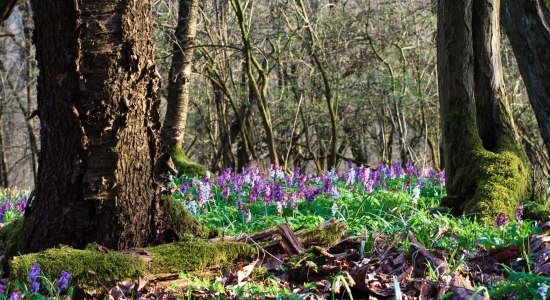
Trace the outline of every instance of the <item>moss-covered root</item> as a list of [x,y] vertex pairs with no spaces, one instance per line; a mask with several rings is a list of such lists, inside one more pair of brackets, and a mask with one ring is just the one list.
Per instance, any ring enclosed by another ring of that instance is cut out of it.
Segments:
[[220,267],[225,268],[231,266],[235,261],[253,258],[258,254],[257,249],[253,246],[243,243],[224,242],[218,243],[212,243],[200,240],[191,241],[166,244],[148,248],[145,250],[153,254],[153,259],[148,266],[149,272],[154,273],[189,271],[194,271],[212,267]]
[[[463,195],[467,195],[465,203],[460,199],[447,198],[443,205],[451,207],[458,207],[466,214],[475,216],[484,223],[492,223],[498,213],[503,212],[512,218],[520,202],[529,198],[531,194],[531,182],[529,169],[523,160],[517,155],[511,151],[505,151],[498,153],[482,150],[473,151],[470,164],[465,162],[465,166],[457,176],[452,184],[455,191],[459,191]],[[451,203],[454,201],[459,203]]]
[[113,251],[105,253],[98,250],[97,246],[90,246],[86,249],[79,250],[64,246],[46,250],[42,252],[14,257],[10,262],[10,273],[13,278],[24,280],[31,265],[40,264],[45,275],[55,278],[64,270],[73,273],[71,283],[96,288],[106,283],[130,279],[136,279],[145,274],[155,274],[169,272],[181,272],[196,271],[214,267],[227,267],[236,261],[252,258],[258,254],[255,247],[240,243],[210,243],[200,240],[192,240],[185,242],[180,242],[145,248],[144,256]]
[[185,154],[181,143],[178,143],[170,149],[170,154],[175,167],[179,175],[183,175],[184,174],[190,177],[196,177],[205,176],[206,172],[206,168],[204,166],[191,161]]
[[71,284],[84,285],[94,287],[111,282],[123,279],[137,278],[146,272],[146,265],[144,261],[116,252],[102,253],[93,247],[83,250],[79,250],[64,246],[46,250],[42,252],[17,256],[10,261],[10,274],[12,278],[24,280],[30,267],[35,264],[40,264],[43,274],[50,278],[57,278],[61,271],[65,270],[73,274],[71,280]]
[[17,219],[0,229],[0,240],[3,244],[4,249],[2,249],[3,251],[0,255],[0,266],[4,269],[7,265],[9,260],[14,256],[18,254],[22,251],[23,247],[22,243],[21,232],[23,224],[23,219]]
[[317,227],[302,231],[296,233],[302,243],[306,248],[312,246],[330,247],[336,245],[341,239],[343,235],[347,229],[347,225],[344,221],[333,219],[328,221]]
[[217,236],[220,233],[216,230],[212,230],[202,224],[184,207],[182,203],[168,196],[163,196],[162,203],[168,216],[164,218],[163,222],[168,222],[167,226],[173,230],[174,230],[180,241],[188,237],[196,237],[209,238]]

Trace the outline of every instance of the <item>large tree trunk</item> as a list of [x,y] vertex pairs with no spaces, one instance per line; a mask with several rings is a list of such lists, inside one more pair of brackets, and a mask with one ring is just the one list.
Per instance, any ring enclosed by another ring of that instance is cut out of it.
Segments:
[[550,154],[550,13],[546,3],[542,0],[503,0],[503,5],[502,14],[506,32],[511,44],[523,79],[526,86],[530,101],[535,113],[539,126],[541,134],[546,146],[549,156]]
[[443,138],[443,152],[447,181],[447,196],[442,203],[459,213],[476,213],[484,222],[492,222],[496,213],[503,212],[512,215],[520,201],[528,197],[531,189],[531,184],[525,155],[519,142],[507,99],[504,92],[500,59],[499,34],[499,0],[474,0],[472,5],[472,0],[441,0],[439,4],[438,19],[438,57],[439,91]]
[[120,249],[145,245],[153,239],[155,207],[158,206],[157,187],[153,174],[153,164],[157,151],[157,134],[159,129],[158,100],[156,95],[159,79],[155,69],[153,54],[151,5],[150,1],[135,0],[123,1],[107,0],[85,1],[61,0],[33,0],[37,57],[40,73],[38,81],[38,108],[41,125],[41,148],[37,181],[30,206],[26,212],[24,225],[25,251],[35,251],[61,244],[79,247],[95,242],[110,248]]
[[173,58],[169,76],[167,107],[166,115],[161,132],[161,144],[163,153],[170,154],[162,156],[165,160],[171,157],[178,172],[187,174],[191,176],[203,174],[206,171],[198,165],[191,163],[185,155],[183,149],[183,143],[187,118],[192,67],[193,51],[197,29],[198,11],[198,0],[180,0],[179,7],[179,15],[175,35],[175,39],[173,47]]

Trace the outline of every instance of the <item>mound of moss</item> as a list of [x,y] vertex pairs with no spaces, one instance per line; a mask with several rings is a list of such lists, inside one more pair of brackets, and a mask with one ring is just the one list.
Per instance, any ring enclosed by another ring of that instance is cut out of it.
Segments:
[[191,161],[185,154],[182,146],[180,142],[171,148],[170,154],[175,167],[179,175],[183,175],[184,174],[190,177],[198,177],[205,176],[207,171],[205,166],[196,163]]
[[196,237],[208,238],[217,236],[219,234],[218,230],[211,230],[200,222],[186,209],[182,203],[168,196],[164,196],[163,201],[170,219],[171,226],[177,233],[181,241],[189,236]]
[[347,223],[341,220],[332,219],[317,227],[312,228],[297,232],[297,235],[304,246],[304,247],[317,246],[330,247],[336,245],[341,239],[347,229]]
[[22,229],[23,225],[23,220],[24,219],[20,218],[8,224],[0,229],[0,239],[4,244],[4,252],[2,253],[1,262],[4,267],[8,259],[15,255],[19,254],[23,248],[21,234]]
[[61,246],[58,248],[54,248],[46,250],[42,252],[16,256],[10,261],[10,273],[11,277],[19,280],[25,280],[31,266],[38,263],[41,267],[43,274],[50,278],[57,278],[62,271],[66,271],[72,273],[71,284],[92,286],[96,287],[107,283],[125,279],[136,279],[147,271],[145,262],[137,258],[133,258],[128,255],[112,251],[106,253],[98,252],[97,247],[91,246],[83,250],[74,249],[67,246]]
[[520,202],[524,201],[529,198],[531,191],[531,182],[529,169],[524,161],[516,154],[510,151],[504,151],[499,153],[495,153],[488,151],[482,150],[475,153],[475,156],[477,172],[475,172],[476,191],[473,198],[465,204],[465,212],[475,213],[479,214],[480,219],[487,223],[492,223],[498,213],[503,212],[510,216],[514,216],[516,210]]
[[62,270],[72,273],[71,283],[77,285],[83,285],[94,288],[110,283],[125,280],[135,280],[145,274],[153,274],[173,272],[196,271],[216,267],[228,267],[236,261],[254,258],[257,254],[256,248],[248,244],[224,242],[220,243],[212,243],[202,240],[191,240],[184,242],[180,242],[144,248],[142,252],[147,254],[145,259],[138,255],[112,251],[102,251],[95,245],[91,245],[83,250],[74,249],[67,246],[62,246],[35,253],[18,256],[14,257],[9,263],[10,273],[13,278],[24,281],[31,266],[39,263],[44,274],[50,278],[57,278]]
[[149,264],[149,272],[154,273],[168,272],[189,271],[194,271],[201,270],[212,267],[218,267],[225,268],[230,266],[236,261],[252,258],[256,256],[257,252],[256,248],[248,244],[228,242],[212,243],[202,240],[191,240],[191,241],[172,243],[146,248],[146,251],[153,253],[153,259]]

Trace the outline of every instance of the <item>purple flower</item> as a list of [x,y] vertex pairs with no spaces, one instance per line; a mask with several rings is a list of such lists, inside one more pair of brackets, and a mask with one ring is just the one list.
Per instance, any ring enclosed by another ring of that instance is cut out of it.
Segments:
[[509,223],[509,218],[507,214],[500,212],[497,216],[494,223],[494,227],[501,228],[505,226]]
[[397,177],[397,178],[401,178],[403,174],[403,170],[401,165],[402,163],[403,162],[399,161],[395,163],[389,168],[391,169],[390,172],[392,178]]
[[441,172],[436,174],[436,175],[437,180],[442,184],[440,185],[445,185],[446,180],[445,176],[445,172],[443,171]]
[[222,197],[224,198],[228,198],[230,194],[230,190],[229,186],[227,186],[223,189],[222,193]]
[[522,216],[524,212],[524,204],[522,203],[520,203],[515,213],[515,215],[517,219],[521,219]]
[[9,280],[8,278],[3,278],[5,279],[0,279],[0,294],[3,295],[5,293],[6,289],[6,284],[7,284]]
[[68,287],[70,278],[71,278],[72,274],[65,271],[62,271],[59,279],[57,279],[56,284],[57,292],[60,293]]
[[15,292],[11,293],[8,299],[9,300],[18,300],[20,299],[20,295],[19,292]]
[[407,176],[412,177],[417,177],[418,175],[418,170],[414,167],[413,163],[409,161],[406,165],[406,170],[405,172]]
[[38,292],[40,288],[40,284],[37,280],[41,272],[40,265],[36,264],[34,265],[33,265],[29,271],[28,277],[30,285],[31,285],[31,293],[34,294]]
[[189,182],[185,181],[180,188],[181,193],[184,194],[187,192],[188,188],[189,188],[188,183]]

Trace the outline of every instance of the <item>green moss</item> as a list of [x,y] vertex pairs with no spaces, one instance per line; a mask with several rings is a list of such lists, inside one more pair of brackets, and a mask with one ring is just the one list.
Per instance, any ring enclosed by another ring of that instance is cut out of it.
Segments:
[[49,278],[57,278],[62,270],[73,273],[71,283],[77,285],[84,285],[92,288],[96,288],[108,283],[127,279],[134,280],[147,273],[153,274],[171,272],[196,271],[214,267],[228,267],[237,260],[248,259],[257,256],[257,249],[251,245],[240,243],[210,243],[203,240],[192,240],[184,242],[180,242],[145,248],[145,253],[149,253],[152,257],[151,261],[141,259],[137,256],[120,252],[110,251],[106,253],[99,251],[97,245],[91,245],[82,251],[65,246],[50,249],[37,253],[23,255],[14,257],[9,263],[10,273],[13,279],[25,280],[30,267],[35,264],[39,264],[44,274]]
[[[466,198],[448,199],[441,204],[446,206],[458,208],[466,214],[475,216],[485,223],[492,223],[498,213],[503,212],[510,216],[514,215],[519,203],[529,198],[531,193],[530,171],[521,154],[516,154],[515,147],[510,146],[511,150],[506,149],[495,152],[488,151],[480,147],[473,151],[469,162],[465,162],[463,167],[457,173],[452,183],[452,189]],[[503,144],[499,148],[506,148]],[[454,201],[459,203],[451,203]]]
[[182,147],[181,143],[178,143],[171,149],[170,154],[175,167],[179,175],[183,175],[184,174],[190,177],[198,177],[206,175],[206,168],[202,165],[192,162],[185,154]]
[[21,232],[23,227],[23,217],[8,224],[0,229],[0,239],[4,244],[4,252],[2,255],[2,265],[6,265],[7,261],[12,257],[22,252],[23,247],[22,242],[23,241]]
[[259,267],[254,268],[250,276],[250,278],[254,280],[261,281],[268,279],[271,275],[267,269],[263,267],[259,266]]
[[167,244],[146,248],[147,251],[153,253],[154,257],[149,266],[149,270],[154,273],[161,272],[194,271],[216,266],[223,267],[227,267],[235,261],[241,259],[246,259],[251,258],[257,255],[257,249],[249,244],[225,242],[219,243],[211,243],[201,240],[192,240],[190,241]]
[[301,241],[305,247],[314,246],[321,246],[328,247],[336,245],[340,241],[342,236],[347,229],[347,224],[343,221],[339,220],[334,222],[329,222],[318,227],[312,228],[299,233],[298,235]]
[[180,240],[182,240],[189,236],[196,237],[200,237],[207,238],[216,236],[219,234],[217,230],[212,230],[205,226],[201,223],[189,212],[185,208],[182,203],[168,196],[164,196],[164,202],[166,205],[166,209],[172,220],[172,224],[171,224],[178,234]]
[[79,250],[64,246],[60,246],[62,247],[49,249],[42,252],[30,254],[14,257],[10,262],[10,273],[12,277],[21,280],[25,279],[31,266],[35,264],[39,264],[44,274],[49,278],[57,278],[62,270],[64,270],[72,273],[71,284],[84,285],[95,287],[114,281],[125,279],[136,279],[145,273],[146,269],[146,265],[142,260],[135,258],[113,251],[106,253],[99,252],[91,247],[84,250]]

